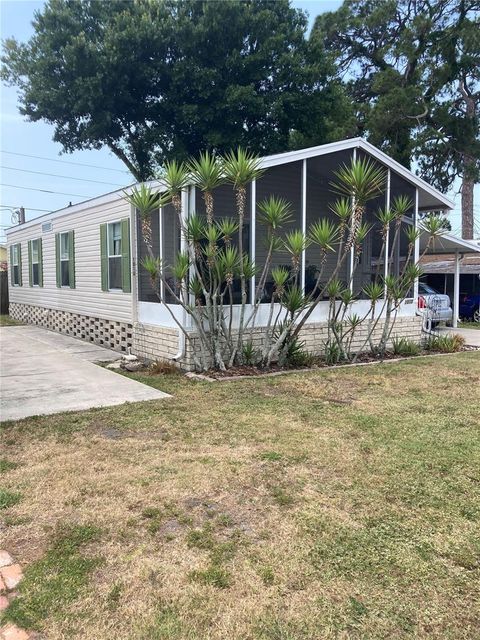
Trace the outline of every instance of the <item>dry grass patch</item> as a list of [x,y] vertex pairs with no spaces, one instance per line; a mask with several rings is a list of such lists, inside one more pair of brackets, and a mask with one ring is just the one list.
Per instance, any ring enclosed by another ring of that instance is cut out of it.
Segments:
[[[474,352],[452,356],[333,371],[320,371],[270,378],[220,383],[191,382],[177,375],[131,375],[173,394],[172,399],[20,421],[4,425],[5,461],[0,479],[6,491],[21,493],[23,499],[2,511],[6,547],[24,564],[36,568],[52,554],[52,537],[62,524],[94,527],[102,535],[77,552],[80,558],[95,561],[82,576],[82,585],[63,604],[61,617],[52,606],[28,607],[29,620],[53,640],[68,637],[92,640],[99,638],[279,640],[328,638],[472,638],[479,634],[480,554],[478,531],[480,520],[480,445],[478,437],[480,414],[479,356]],[[20,595],[17,615],[25,615]]]

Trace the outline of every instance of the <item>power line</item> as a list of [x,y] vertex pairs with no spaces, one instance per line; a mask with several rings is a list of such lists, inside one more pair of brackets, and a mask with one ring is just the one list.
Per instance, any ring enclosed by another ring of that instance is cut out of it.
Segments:
[[0,186],[22,189],[37,191],[54,194],[70,196],[83,198],[84,199],[89,199],[93,197],[82,194],[74,194],[68,193],[49,190],[37,188],[27,187],[19,185],[15,185],[3,183],[0,183]]
[[45,160],[53,162],[69,164],[111,171],[118,172],[124,174],[130,174],[130,172],[126,170],[122,170],[94,165],[92,164],[82,163],[60,159],[55,159],[46,157],[27,154],[17,152],[13,152],[5,150],[0,150],[1,153],[6,153],[6,154],[37,159]]
[[[16,209],[20,208],[21,205],[12,205],[0,204],[0,208]],[[24,208],[27,210],[33,211],[46,212],[50,212],[50,210],[48,210],[36,208],[25,206]]]
[[0,168],[4,169],[30,173],[32,174],[43,175],[51,177],[59,177],[65,179],[90,182],[105,185],[116,186],[120,187],[125,186],[117,183],[109,183],[101,181],[90,179],[81,178],[68,176],[57,174],[53,174],[44,172],[25,169],[11,167],[3,165],[0,165]]

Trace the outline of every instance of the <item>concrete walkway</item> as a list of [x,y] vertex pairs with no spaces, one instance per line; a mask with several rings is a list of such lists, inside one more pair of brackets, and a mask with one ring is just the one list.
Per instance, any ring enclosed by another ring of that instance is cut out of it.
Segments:
[[480,329],[458,328],[454,329],[450,327],[438,327],[435,331],[439,334],[458,334],[462,336],[465,340],[465,345],[470,346],[480,347]]
[[0,327],[0,420],[12,420],[38,415],[116,405],[125,403],[166,398],[167,394],[103,368],[93,363],[115,360],[121,357],[119,353],[35,326]]

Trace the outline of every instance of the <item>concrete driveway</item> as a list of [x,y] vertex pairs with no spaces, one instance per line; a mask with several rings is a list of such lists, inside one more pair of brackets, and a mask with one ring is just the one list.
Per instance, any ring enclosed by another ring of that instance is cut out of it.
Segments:
[[93,363],[119,359],[120,354],[104,348],[34,326],[0,327],[0,420],[8,420],[24,418],[29,416],[79,410],[170,397],[164,393],[99,366]]

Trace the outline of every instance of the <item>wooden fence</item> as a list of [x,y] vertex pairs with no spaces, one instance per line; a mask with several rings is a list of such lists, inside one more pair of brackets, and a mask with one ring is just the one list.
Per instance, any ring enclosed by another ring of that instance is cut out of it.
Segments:
[[5,315],[3,314],[8,314],[9,306],[8,276],[8,271],[0,271],[0,314]]

